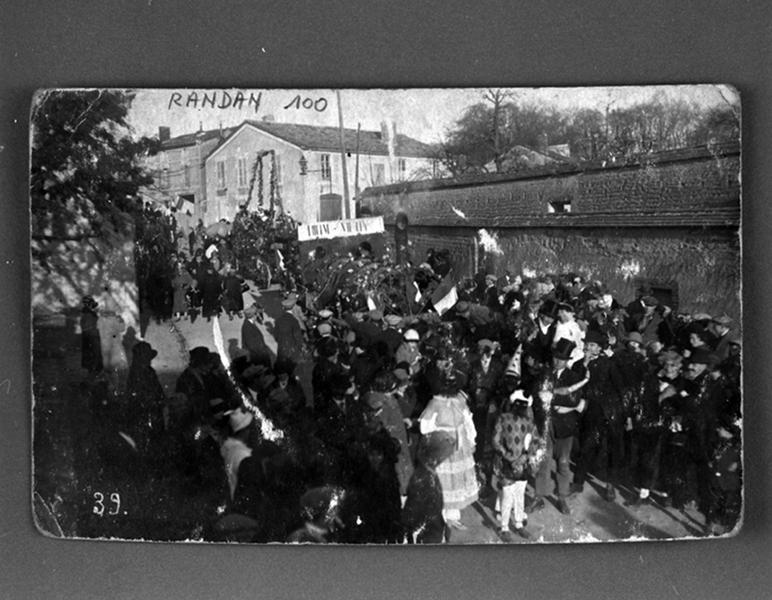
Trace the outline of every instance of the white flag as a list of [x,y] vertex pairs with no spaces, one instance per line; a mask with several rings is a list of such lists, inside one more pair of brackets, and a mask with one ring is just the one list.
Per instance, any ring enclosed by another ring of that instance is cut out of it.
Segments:
[[438,302],[434,303],[434,307],[438,314],[442,315],[446,312],[456,304],[458,300],[457,287],[454,285],[446,295],[441,299]]

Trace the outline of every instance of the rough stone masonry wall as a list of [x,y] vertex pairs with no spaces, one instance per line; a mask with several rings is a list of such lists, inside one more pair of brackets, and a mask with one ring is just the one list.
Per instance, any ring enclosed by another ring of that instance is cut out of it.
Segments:
[[[626,303],[635,297],[636,280],[643,278],[663,282],[678,282],[679,311],[702,311],[714,314],[725,312],[739,322],[741,273],[738,235],[724,230],[704,231],[683,228],[607,229],[599,237],[597,229],[552,228],[488,230],[497,243],[500,253],[478,247],[477,260],[480,268],[500,276],[506,271],[530,276],[576,272],[605,283],[618,300]],[[429,247],[449,249],[459,277],[470,276],[475,272],[475,247],[479,241],[477,230],[470,228],[410,227],[410,237],[414,259],[421,261]]]

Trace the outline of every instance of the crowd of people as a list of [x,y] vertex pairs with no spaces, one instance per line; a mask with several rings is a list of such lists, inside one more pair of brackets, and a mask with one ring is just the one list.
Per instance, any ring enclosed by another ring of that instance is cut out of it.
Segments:
[[[527,515],[540,511],[572,512],[569,499],[593,479],[606,502],[622,499],[632,507],[653,503],[681,511],[692,504],[705,518],[705,534],[720,534],[734,529],[741,514],[741,341],[728,315],[683,314],[663,304],[644,287],[630,303],[621,303],[602,283],[571,274],[533,278],[482,273],[473,279],[455,280],[447,252],[430,252],[425,263],[409,268],[408,310],[397,303],[377,303],[367,289],[338,289],[329,294],[317,268],[304,289],[284,294],[281,314],[270,327],[263,307],[244,291],[246,284],[218,253],[201,250],[189,264],[175,262],[173,319],[192,314],[243,316],[240,350],[224,363],[220,354],[207,347],[195,347],[171,397],[164,394],[151,363],[157,353],[144,341],[133,346],[122,427],[146,467],[171,470],[195,489],[215,490],[203,534],[206,539],[264,542],[443,543],[465,528],[461,510],[480,500],[493,503],[502,540],[531,539]],[[344,262],[349,273],[375,263],[366,242]],[[86,323],[94,309],[90,301],[83,305]],[[84,367],[88,353],[84,326]]]
[[243,286],[242,276],[248,278],[261,288],[267,286],[274,280],[290,288],[296,286],[290,275],[297,270],[298,251],[296,236],[297,223],[287,214],[270,216],[264,210],[248,211],[243,205],[230,223],[225,219],[206,227],[200,219],[194,226],[174,211],[165,213],[147,204],[135,219],[136,250],[135,261],[140,298],[144,310],[158,318],[209,317],[223,312],[231,316],[241,311],[239,286]]

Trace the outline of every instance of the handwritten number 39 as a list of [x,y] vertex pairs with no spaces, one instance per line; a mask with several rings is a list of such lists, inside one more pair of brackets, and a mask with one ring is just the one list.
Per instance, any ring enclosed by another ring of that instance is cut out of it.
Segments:
[[285,110],[293,107],[297,109],[303,108],[308,109],[312,108],[318,112],[322,112],[326,109],[328,104],[327,99],[323,97],[315,100],[309,97],[301,98],[301,95],[296,95],[294,99],[284,106]]
[[114,492],[109,494],[109,502],[110,506],[105,506],[105,496],[100,492],[96,492],[93,494],[95,501],[92,511],[94,513],[101,517],[107,512],[108,515],[117,515],[120,511],[121,504],[120,493]]

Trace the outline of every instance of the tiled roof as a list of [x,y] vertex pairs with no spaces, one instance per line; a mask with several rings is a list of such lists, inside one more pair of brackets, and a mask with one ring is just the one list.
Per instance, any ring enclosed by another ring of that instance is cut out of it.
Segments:
[[[258,129],[280,138],[305,150],[340,152],[340,136],[338,127],[315,126],[267,121],[249,121],[245,122]],[[396,135],[395,155],[403,157],[411,157],[426,158],[434,156],[434,149],[429,145],[399,133]],[[388,146],[381,136],[381,132],[361,130],[359,134],[359,150],[360,154],[379,155],[388,155]],[[344,139],[347,152],[354,153],[357,148],[357,131],[353,129],[344,129]]]
[[236,130],[233,126],[228,128],[207,130],[193,133],[185,134],[168,139],[161,143],[161,148],[165,150],[196,145],[197,139],[203,142],[219,138],[222,134],[223,140]]

